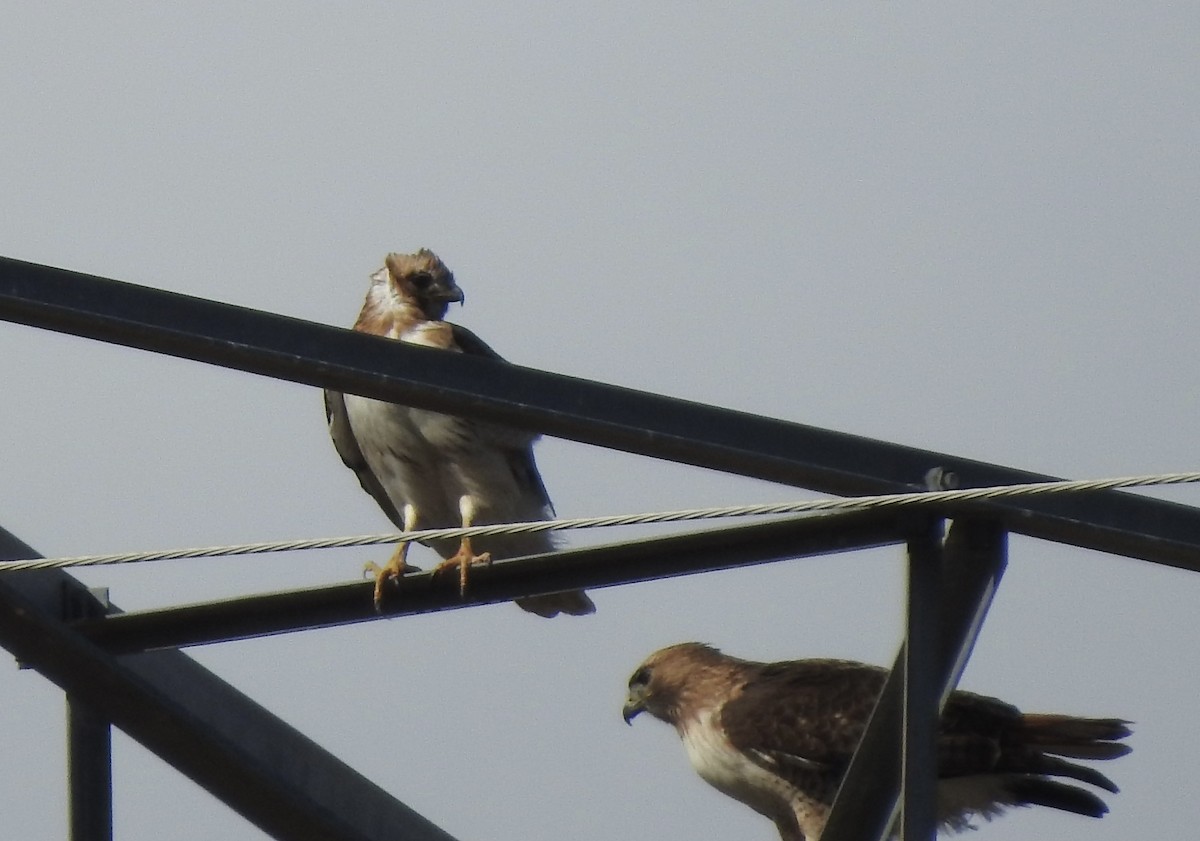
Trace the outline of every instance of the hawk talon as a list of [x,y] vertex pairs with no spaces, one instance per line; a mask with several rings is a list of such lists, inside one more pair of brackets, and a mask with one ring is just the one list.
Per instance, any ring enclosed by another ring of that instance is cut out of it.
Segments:
[[457,567],[459,571],[459,596],[464,598],[467,588],[469,575],[468,571],[471,566],[490,566],[492,563],[491,552],[485,552],[476,556],[471,549],[469,542],[465,541],[457,554],[445,560],[435,568],[434,573],[435,578],[450,569]]
[[373,594],[373,603],[377,613],[381,613],[384,594],[384,589],[389,581],[398,591],[400,580],[409,569],[406,559],[408,543],[400,543],[386,565],[381,566],[372,561],[365,562],[363,570],[364,578],[368,572],[375,576],[375,586]]

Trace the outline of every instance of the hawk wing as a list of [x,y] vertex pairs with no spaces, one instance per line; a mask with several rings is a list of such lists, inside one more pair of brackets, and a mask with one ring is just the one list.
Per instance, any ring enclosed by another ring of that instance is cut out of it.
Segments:
[[[939,805],[939,821],[953,829],[966,829],[971,813],[990,818],[1010,804],[1038,804],[1094,817],[1102,816],[1108,809],[1093,793],[1050,777],[1068,777],[1115,793],[1117,788],[1104,774],[1061,757],[1108,759],[1128,753],[1128,747],[1118,742],[1130,733],[1123,720],[1029,715],[998,699],[959,690],[952,694],[942,715],[937,744],[938,778],[980,781],[961,802],[949,794]],[[790,783],[802,798],[830,806],[886,680],[886,670],[863,664],[831,660],[809,660],[763,665],[721,709],[721,723],[731,744],[759,765]],[[957,797],[972,789],[958,787]]]
[[[532,456],[532,445],[540,436],[536,433],[487,422],[469,422],[455,416],[442,416],[452,417],[465,423],[472,423],[481,439],[490,444],[514,452],[513,468],[523,489],[537,496],[549,514],[553,515],[553,508]],[[450,348],[466,354],[504,362],[504,358],[470,330],[453,323],[443,322],[450,330]]]
[[[758,764],[806,788],[820,778],[828,778],[835,789],[863,732],[887,674],[882,670],[862,664],[836,660],[807,660],[767,664],[759,667],[722,708],[720,722],[731,744],[751,757]],[[820,799],[820,792],[811,792]]]
[[369,467],[350,424],[343,393],[327,389],[324,392],[325,411],[330,434],[336,450],[344,464],[354,472],[362,488],[373,497],[389,519],[399,528],[403,530],[403,519],[390,499],[378,478]]
[[[532,448],[539,434],[500,424],[427,410],[413,409],[412,414],[415,424],[426,439],[449,459],[470,458],[490,450],[502,457],[507,476],[502,476],[483,470],[478,473],[492,493],[509,492],[515,487],[519,499],[508,499],[505,505],[517,508],[512,514],[513,519],[532,520],[553,516],[553,506],[534,460]],[[471,331],[449,321],[427,325],[419,340],[422,344],[504,362],[500,355]],[[531,544],[527,552],[550,551],[553,547],[548,535],[536,545]]]

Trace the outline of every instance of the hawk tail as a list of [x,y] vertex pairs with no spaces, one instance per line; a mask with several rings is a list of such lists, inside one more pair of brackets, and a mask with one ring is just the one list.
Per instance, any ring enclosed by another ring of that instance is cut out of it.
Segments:
[[1073,758],[1102,760],[1120,757],[1130,752],[1131,748],[1119,741],[1131,735],[1129,722],[1119,719],[1097,719],[1058,715],[1027,714],[1022,717],[1021,734],[1023,743],[1044,753]]
[[1017,776],[1006,781],[1005,785],[1014,805],[1026,806],[1040,805],[1098,819],[1108,812],[1108,807],[1098,796],[1079,787],[1037,776]]
[[1125,755],[1131,748],[1119,741],[1130,735],[1129,722],[1118,719],[1097,719],[1058,715],[1026,714],[1021,719],[1019,737],[1026,759],[1014,762],[1016,773],[1006,778],[1004,786],[1016,805],[1041,805],[1098,819],[1109,811],[1106,805],[1096,794],[1077,786],[1050,777],[1065,777],[1114,793],[1119,789],[1107,776],[1092,768],[1072,762],[1067,759],[1107,760]]
[[577,590],[540,596],[516,599],[515,603],[524,610],[545,618],[553,618],[561,613],[573,616],[582,616],[594,613],[596,609],[594,604],[585,592]]

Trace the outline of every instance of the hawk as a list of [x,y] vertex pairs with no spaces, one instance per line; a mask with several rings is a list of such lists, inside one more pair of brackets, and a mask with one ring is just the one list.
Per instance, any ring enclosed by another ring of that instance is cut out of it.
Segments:
[[[548,519],[554,512],[532,454],[536,434],[478,420],[448,415],[328,390],[323,393],[329,430],[338,454],[392,522],[404,531]],[[472,332],[444,320],[449,304],[465,300],[451,272],[431,250],[423,249],[414,254],[388,254],[383,268],[374,273],[354,330],[447,351],[501,358]],[[458,569],[461,592],[466,590],[470,566],[500,559],[552,551],[554,543],[548,532],[429,542],[444,559],[436,571]],[[584,592],[575,591],[515,600],[523,609],[548,618],[563,613],[580,616],[594,612],[594,605]],[[385,565],[367,564],[376,575],[375,604],[379,609],[388,582],[398,583],[405,571],[409,543],[402,542]]]
[[[851,661],[819,659],[766,663],[737,659],[700,643],[682,643],[654,652],[632,675],[623,714],[627,724],[643,710],[675,727],[698,774],[709,784],[773,820],[783,841],[818,841],[839,785],[888,674],[884,669]],[[1027,714],[995,698],[955,690],[944,708],[938,740],[938,817],[942,828],[956,831],[970,828],[970,817],[994,818],[1010,806],[1041,805],[1093,817],[1101,817],[1108,809],[1093,792],[1054,778],[1069,778],[1115,793],[1118,789],[1104,774],[1064,758],[1099,760],[1120,757],[1131,750],[1117,741],[1131,734],[1123,720]]]

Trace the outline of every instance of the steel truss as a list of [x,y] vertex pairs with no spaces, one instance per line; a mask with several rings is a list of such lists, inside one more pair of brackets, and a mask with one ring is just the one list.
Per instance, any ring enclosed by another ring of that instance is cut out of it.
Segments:
[[[927,475],[953,473],[960,488],[1047,481],[1052,477],[464,355],[445,354],[329,326],[0,257],[0,319],[340,391],[496,421],[569,439],[835,494],[860,495],[924,489]],[[1002,574],[1009,531],[1200,572],[1200,509],[1109,491],[1005,499],[922,512],[862,512],[785,520],[515,559],[477,571],[465,602],[423,574],[406,579],[405,601],[382,615],[426,612],[584,587],[598,587],[902,542],[909,556],[906,640],[836,801],[823,841],[884,838],[899,812],[905,839],[933,839],[933,747],[937,710],[958,680]],[[125,614],[100,604],[74,578],[56,570],[0,576],[0,644],[65,690],[70,708],[72,831],[76,841],[111,839],[108,723],[117,726],[278,839],[450,839],[443,832],[183,654],[176,647],[375,619],[366,582]],[[38,557],[32,549],[0,529],[0,558]],[[954,518],[944,541],[943,518]]]

